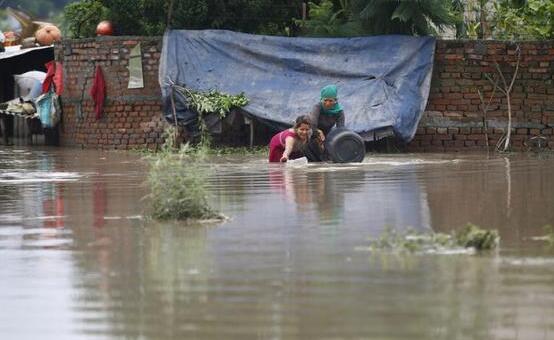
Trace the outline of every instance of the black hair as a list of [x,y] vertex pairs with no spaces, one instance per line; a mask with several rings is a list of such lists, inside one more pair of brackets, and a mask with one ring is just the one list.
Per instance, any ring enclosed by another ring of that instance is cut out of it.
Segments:
[[297,129],[302,124],[306,124],[310,126],[312,125],[310,117],[306,115],[302,115],[298,117],[295,119],[294,129]]

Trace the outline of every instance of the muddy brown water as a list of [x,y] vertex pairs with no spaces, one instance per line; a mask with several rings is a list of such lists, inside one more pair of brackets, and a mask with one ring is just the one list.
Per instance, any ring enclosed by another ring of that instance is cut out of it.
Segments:
[[[523,154],[504,156],[480,154],[433,154],[367,155],[362,164],[290,166],[268,165],[262,156],[218,156],[208,165],[210,204],[231,218],[226,223],[185,225],[173,222],[154,222],[144,218],[147,202],[141,199],[148,190],[142,185],[148,168],[138,154],[67,149],[5,148],[0,149],[0,339],[466,339],[554,339],[554,250],[533,237],[543,235],[543,225],[554,224],[554,157],[549,155]],[[369,240],[387,229],[449,232],[469,222],[499,231],[501,238],[499,251],[475,256],[465,253],[407,254],[369,251]]]

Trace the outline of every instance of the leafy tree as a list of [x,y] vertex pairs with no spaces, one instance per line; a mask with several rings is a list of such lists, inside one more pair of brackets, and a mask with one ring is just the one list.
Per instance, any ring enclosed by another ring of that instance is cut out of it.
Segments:
[[513,40],[528,39],[554,39],[554,2],[551,0],[529,0],[525,1],[521,0],[517,1],[511,0],[501,0],[494,3],[494,12],[493,20],[494,22],[493,37],[499,39],[509,39]]
[[[295,0],[80,0],[86,2],[94,1],[101,4],[106,9],[108,18],[113,22],[118,34],[125,35],[162,35],[167,25],[176,29],[208,29],[212,28],[225,29],[253,33],[278,34],[289,34],[292,26],[292,18],[300,12],[300,4]],[[74,17],[67,17],[71,27],[75,27]],[[90,7],[82,6],[84,12],[92,11]],[[93,16],[90,14],[84,14],[80,17]],[[70,32],[75,35],[75,31]]]
[[97,0],[86,0],[84,1],[76,2],[68,4],[64,9],[64,14],[63,25],[64,31],[68,31],[71,37],[76,38],[81,38],[94,36],[96,33],[96,24],[108,17],[108,10]]
[[455,24],[455,17],[451,10],[451,1],[443,0],[398,0],[394,1],[386,0],[353,0],[353,7],[367,33],[374,34],[399,34],[428,35],[437,34],[438,31]]
[[347,36],[360,35],[393,34],[428,35],[436,34],[441,30],[456,23],[456,17],[452,9],[451,0],[341,0],[334,4],[331,0],[323,0],[320,5],[310,2],[310,19],[302,23],[307,35],[320,35],[326,32],[331,35]]
[[361,35],[364,34],[363,28],[361,26],[361,21],[353,19],[352,9],[348,0],[340,0],[337,7],[331,0],[323,0],[319,5],[310,1],[309,20],[295,20],[303,29],[305,34],[312,36],[325,36],[329,37]]

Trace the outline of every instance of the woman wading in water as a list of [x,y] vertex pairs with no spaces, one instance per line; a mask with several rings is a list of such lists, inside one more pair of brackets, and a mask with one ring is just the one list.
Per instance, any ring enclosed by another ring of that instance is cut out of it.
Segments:
[[320,100],[313,108],[310,115],[311,126],[314,132],[305,149],[305,154],[310,162],[324,161],[328,158],[323,145],[326,136],[333,127],[344,127],[345,123],[345,116],[342,106],[338,103],[337,96],[337,89],[336,85],[327,85],[320,90]]
[[290,159],[300,158],[304,156],[303,150],[308,141],[311,131],[311,122],[308,116],[303,115],[297,118],[293,127],[280,132],[273,136],[269,145],[269,162],[285,162]]

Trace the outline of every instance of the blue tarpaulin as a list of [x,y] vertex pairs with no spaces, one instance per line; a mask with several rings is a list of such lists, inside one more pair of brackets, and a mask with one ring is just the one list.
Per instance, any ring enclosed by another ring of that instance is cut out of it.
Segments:
[[[250,102],[243,110],[260,120],[290,125],[298,115],[309,113],[320,97],[320,89],[327,84],[336,84],[339,90],[338,99],[344,109],[347,127],[357,132],[366,139],[377,129],[392,127],[395,135],[406,142],[412,139],[427,101],[434,57],[435,39],[431,37],[416,37],[396,35],[344,38],[297,38],[255,35],[219,30],[169,30],[164,36],[159,72],[159,78],[164,103],[170,103],[171,82],[201,91],[212,89],[231,94],[245,93]],[[185,123],[194,118],[194,114],[186,110],[184,98],[175,95],[178,120]],[[173,120],[171,105],[166,105],[164,110],[167,118]]]

